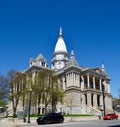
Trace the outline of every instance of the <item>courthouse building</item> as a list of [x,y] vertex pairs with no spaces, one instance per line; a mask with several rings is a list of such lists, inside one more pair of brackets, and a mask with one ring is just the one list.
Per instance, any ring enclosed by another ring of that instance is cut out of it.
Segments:
[[[100,69],[97,67],[93,68],[81,67],[75,58],[75,55],[73,49],[71,50],[71,54],[68,54],[66,45],[63,36],[62,32],[62,28],[60,28],[60,32],[58,38],[53,55],[53,57],[51,61],[51,68],[48,67],[46,59],[41,55],[43,54],[38,55],[36,59],[30,59],[29,64],[29,68],[22,73],[27,73],[31,72],[33,73],[40,70],[40,68],[44,68],[54,70],[59,79],[59,81],[65,93],[64,100],[64,104],[58,103],[56,108],[57,108],[58,113],[60,111],[65,113],[68,114],[94,114],[101,113],[102,110],[105,105],[105,111],[108,112],[112,110],[112,98],[110,90],[110,78],[106,72],[104,66],[103,62]],[[41,103],[39,110],[40,110],[39,113],[44,113],[44,107]]]

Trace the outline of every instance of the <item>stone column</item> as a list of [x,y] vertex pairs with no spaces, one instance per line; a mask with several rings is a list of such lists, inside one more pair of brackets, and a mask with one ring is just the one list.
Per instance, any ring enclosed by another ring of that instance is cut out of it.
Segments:
[[93,96],[93,107],[97,108],[98,107],[97,104],[97,95],[95,93]]
[[100,98],[100,104],[102,107],[103,109],[103,95],[101,95]]
[[70,76],[70,72],[69,74],[69,86],[71,86],[71,84],[70,79],[71,81]]
[[85,102],[85,95],[83,93],[82,98],[82,105],[85,106],[86,105]]
[[83,91],[84,87],[84,76],[81,75],[82,80],[81,84],[81,88]]
[[87,93],[87,105],[90,106],[91,106],[91,93]]
[[106,79],[103,84],[104,84],[104,91],[107,91],[108,93],[108,85],[106,81]]
[[107,84],[106,88],[107,86],[107,92],[110,93],[110,84]]
[[106,92],[110,93],[110,85],[109,81],[104,80],[106,81],[104,81],[105,91],[108,91]]
[[45,62],[45,67],[47,67],[47,64]]
[[79,76],[77,72],[76,75],[76,86],[79,86]]
[[67,72],[67,87],[69,87],[69,74]]
[[93,87],[95,90],[95,77],[93,75]]
[[69,85],[68,82],[69,78],[68,77],[68,72],[66,75],[66,87],[70,86]]
[[73,84],[73,72],[71,72],[71,87]]
[[74,77],[73,75],[74,78],[73,79],[74,81],[73,86],[75,86],[75,73],[73,73]]
[[101,77],[99,80],[100,90],[102,90]]
[[71,73],[69,73],[69,86],[71,86]]
[[77,84],[79,88],[80,86],[80,76],[78,72],[77,78],[78,76],[77,80]]
[[87,86],[89,89],[90,85],[89,78],[89,74],[87,74]]
[[76,86],[78,86],[78,73],[76,73]]
[[74,83],[74,73],[72,71],[72,84],[71,84],[73,87]]
[[76,81],[77,77],[77,75],[78,74],[74,73],[74,86],[78,85],[76,84],[77,82],[76,83],[77,79]]

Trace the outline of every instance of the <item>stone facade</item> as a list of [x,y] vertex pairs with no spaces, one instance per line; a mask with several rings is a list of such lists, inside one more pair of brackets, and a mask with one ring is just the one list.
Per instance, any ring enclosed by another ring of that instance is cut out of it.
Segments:
[[[62,28],[60,28],[60,33],[55,48],[53,55],[53,58],[51,62],[52,63],[51,68],[56,73],[59,78],[59,81],[61,86],[65,93],[64,102],[62,103],[58,103],[57,106],[57,110],[58,112],[62,111],[66,114],[94,114],[101,113],[102,110],[105,105],[105,110],[107,112],[108,112],[112,110],[112,99],[110,91],[110,79],[104,68],[104,64],[102,64],[102,68],[91,68],[81,67],[76,60],[75,57],[73,49],[72,50],[70,55],[70,59],[68,56],[67,50],[62,34]],[[32,72],[35,76],[35,72],[40,70],[42,68],[50,69],[47,64],[47,62],[45,58],[40,54],[36,59],[30,59],[30,67],[25,71],[22,73],[28,73]],[[44,113],[44,105],[41,104],[39,109],[39,113]],[[104,95],[105,104],[103,102],[103,97]],[[48,108],[52,107],[49,104]]]

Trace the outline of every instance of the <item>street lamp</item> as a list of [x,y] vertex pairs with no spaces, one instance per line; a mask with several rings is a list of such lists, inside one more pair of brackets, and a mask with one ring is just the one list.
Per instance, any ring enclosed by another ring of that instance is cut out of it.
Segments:
[[29,100],[29,104],[28,113],[28,123],[30,123],[30,117],[31,105],[31,101],[32,89],[30,89],[29,98],[30,96]]
[[102,89],[103,101],[103,113],[105,117],[105,94],[104,96],[105,87],[103,83],[102,85]]
[[3,107],[0,107],[0,113],[2,113],[2,111]]

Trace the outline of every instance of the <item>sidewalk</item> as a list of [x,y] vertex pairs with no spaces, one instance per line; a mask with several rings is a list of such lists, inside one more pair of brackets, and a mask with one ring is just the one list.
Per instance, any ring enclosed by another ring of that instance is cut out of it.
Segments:
[[0,127],[17,127],[19,125],[23,125],[28,123],[24,123],[23,120],[16,119],[18,120],[9,119],[5,118],[7,119],[1,119],[0,122]]

